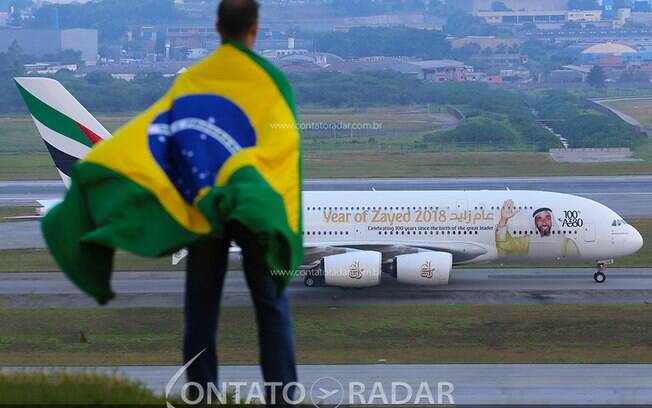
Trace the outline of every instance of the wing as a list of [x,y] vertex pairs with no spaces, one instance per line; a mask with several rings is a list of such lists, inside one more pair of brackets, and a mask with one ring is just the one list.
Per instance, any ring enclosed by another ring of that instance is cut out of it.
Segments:
[[322,243],[313,245],[307,244],[304,248],[304,264],[311,265],[318,261],[325,256],[338,254],[360,250],[373,251],[381,252],[383,257],[383,262],[386,262],[399,255],[428,251],[438,251],[451,253],[453,256],[453,263],[458,264],[470,261],[489,252],[486,248],[473,243],[459,242],[443,243],[429,244],[431,243],[405,245],[401,244],[373,243],[356,244],[340,242],[335,242],[331,243]]
[[[404,245],[400,244],[389,245],[386,243],[374,243],[354,244],[343,242],[334,242],[330,243],[310,244],[304,244],[304,266],[308,267],[312,267],[325,256],[334,255],[361,250],[382,252],[383,262],[388,262],[395,256],[426,251],[438,251],[451,253],[453,256],[453,263],[456,264],[467,262],[488,252],[486,248],[476,244],[460,242],[448,243]],[[176,265],[187,255],[187,250],[183,249],[173,255],[173,264]],[[229,256],[236,262],[240,253],[240,248],[234,245],[229,250]]]

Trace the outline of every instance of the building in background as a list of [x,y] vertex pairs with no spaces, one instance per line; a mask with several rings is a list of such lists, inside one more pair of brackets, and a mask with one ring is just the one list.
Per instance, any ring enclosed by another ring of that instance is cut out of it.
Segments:
[[446,81],[463,81],[467,80],[465,75],[474,73],[473,67],[467,65],[459,61],[443,59],[444,60],[432,60],[411,62],[412,64],[420,68],[420,79],[427,81],[439,82]]
[[12,8],[11,8],[9,0],[0,0],[0,27],[5,27],[9,25],[9,20],[10,22]]
[[41,7],[40,6],[46,3],[59,4],[66,4],[77,3],[84,4],[92,0],[35,0],[34,2],[37,6]]
[[[568,0],[502,0],[501,2],[509,9],[516,11],[549,11],[568,10]],[[447,0],[447,5],[471,13],[475,13],[483,11],[493,11],[492,7],[497,0]]]
[[522,44],[523,40],[519,38],[515,37],[479,36],[466,36],[468,37],[451,38],[450,43],[453,48],[461,48],[467,45],[477,44],[481,48],[495,50],[503,48],[517,48]]
[[564,23],[567,19],[567,11],[563,10],[551,11],[513,11],[480,11],[474,14],[480,17],[484,18],[487,23],[492,24],[516,24],[533,23],[537,24],[554,23]]
[[480,11],[474,14],[480,17],[484,18],[487,23],[492,24],[521,25],[527,23],[533,23],[539,25],[559,25],[569,21],[581,23],[597,23],[603,20],[603,14],[602,10],[560,10],[538,11],[524,10],[515,11],[510,10],[506,11]]
[[144,58],[150,55],[152,60],[165,59],[200,59],[219,46],[219,39],[212,24],[175,24],[173,25],[143,25],[130,27],[127,32],[127,36],[130,52],[127,56],[131,58]]
[[637,12],[648,13],[652,11],[652,6],[649,0],[635,0],[632,5],[632,12]]
[[600,22],[602,19],[602,10],[572,10],[567,12],[567,21],[578,22]]
[[590,46],[581,52],[581,59],[583,64],[602,65],[621,65],[628,59],[638,59],[637,56],[640,53],[635,49],[627,45],[615,43],[603,43]]
[[55,74],[62,70],[66,70],[72,72],[77,71],[78,67],[76,64],[61,64],[42,62],[42,63],[24,64],[25,73],[29,74],[50,75]]
[[18,43],[24,53],[34,55],[39,58],[46,54],[54,54],[69,49],[81,52],[81,59],[87,65],[96,65],[98,57],[98,31],[93,29],[0,29],[0,50],[6,50],[14,41]]

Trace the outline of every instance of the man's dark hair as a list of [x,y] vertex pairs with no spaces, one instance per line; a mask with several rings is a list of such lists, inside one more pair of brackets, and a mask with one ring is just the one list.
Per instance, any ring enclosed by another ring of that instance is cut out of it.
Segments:
[[247,34],[251,27],[258,22],[259,3],[255,0],[222,0],[218,6],[217,17],[221,32],[223,37],[227,39],[236,39]]

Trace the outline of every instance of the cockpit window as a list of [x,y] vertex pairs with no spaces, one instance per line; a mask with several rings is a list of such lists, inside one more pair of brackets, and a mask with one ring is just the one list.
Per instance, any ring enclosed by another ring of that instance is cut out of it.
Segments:
[[625,220],[621,219],[617,219],[612,222],[612,226],[616,227],[617,226],[627,225],[627,222]]

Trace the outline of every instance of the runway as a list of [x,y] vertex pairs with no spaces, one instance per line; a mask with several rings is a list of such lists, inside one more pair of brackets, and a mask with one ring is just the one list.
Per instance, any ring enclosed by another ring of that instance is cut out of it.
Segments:
[[40,221],[21,221],[19,222],[4,222],[0,223],[0,244],[0,250],[15,249],[24,249],[45,248],[45,244],[40,227]]
[[[488,365],[475,364],[441,365],[397,365],[374,364],[370,365],[298,365],[298,378],[305,395],[304,403],[308,405],[336,407],[340,401],[345,405],[349,404],[372,403],[378,404],[396,402],[408,398],[407,404],[428,404],[427,396],[416,400],[421,384],[425,383],[435,403],[454,404],[480,404],[484,405],[501,404],[529,405],[536,404],[581,404],[585,406],[599,405],[652,404],[652,365]],[[147,367],[117,367],[118,374],[139,381],[159,395],[164,395],[167,384],[180,367],[168,366],[151,366]],[[219,371],[219,388],[235,387],[240,382],[242,400],[249,396],[253,382],[263,387],[259,366],[222,366]],[[186,380],[184,374],[174,384],[170,395],[178,395]],[[113,367],[92,368],[92,370],[109,373],[116,371]],[[319,399],[323,394],[320,388],[333,393],[329,398]],[[396,392],[392,393],[392,384],[399,382],[405,385],[395,387]],[[449,396],[439,393],[439,387],[444,391],[450,391]],[[381,395],[385,395],[388,401],[383,401]],[[408,388],[412,391],[409,399]],[[375,386],[377,393],[372,392]]]
[[0,206],[30,206],[37,205],[36,200],[61,198],[65,192],[65,188],[63,184],[59,179],[55,181],[0,181]]
[[[367,190],[483,190],[492,189],[531,190],[548,191],[580,195],[604,204],[626,218],[648,218],[652,216],[652,176],[590,176],[586,177],[562,177],[494,178],[408,178],[386,179],[314,179],[304,181],[304,187],[306,191],[340,190],[344,191]],[[35,199],[53,199],[61,197],[65,191],[61,181],[9,181],[0,183],[0,206],[23,206],[36,205]]]
[[[292,305],[301,306],[335,306],[389,304],[622,304],[652,303],[652,268],[630,269],[609,268],[607,272],[608,278],[604,284],[596,284],[592,278],[593,269],[454,269],[449,285],[431,287],[402,285],[385,275],[380,286],[361,289],[347,289],[332,287],[306,288],[299,277],[289,284],[289,294]],[[94,306],[95,302],[77,289],[60,273],[0,273],[0,303],[9,307],[83,307]],[[184,272],[115,272],[112,283],[117,295],[116,299],[110,303],[110,307],[181,307],[183,300]],[[227,275],[222,301],[224,306],[250,306],[249,292],[241,271],[230,271]]]

